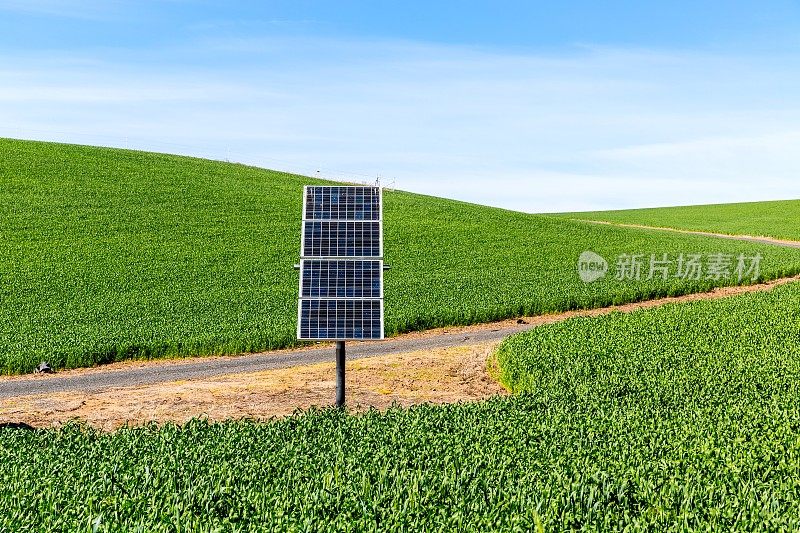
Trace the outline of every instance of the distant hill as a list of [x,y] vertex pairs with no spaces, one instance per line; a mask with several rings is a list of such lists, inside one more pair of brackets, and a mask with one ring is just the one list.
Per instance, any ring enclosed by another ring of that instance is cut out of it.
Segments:
[[800,241],[800,200],[771,201],[721,204],[590,212],[563,213],[556,215],[574,219],[593,220],[700,231],[740,235],[761,236]]

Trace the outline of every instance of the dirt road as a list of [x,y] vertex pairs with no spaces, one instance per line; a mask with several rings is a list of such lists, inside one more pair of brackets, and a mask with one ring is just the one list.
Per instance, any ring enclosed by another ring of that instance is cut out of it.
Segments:
[[743,241],[761,244],[766,244],[784,247],[795,248],[800,248],[800,241],[785,240],[762,236],[737,235],[693,230],[687,230],[668,227],[651,226],[636,224],[595,220],[577,219],[571,219],[571,220],[591,223],[596,224],[609,225],[629,228],[654,230],[696,235]]
[[[329,344],[320,346],[235,356],[124,362],[92,368],[63,371],[53,375],[0,376],[0,399],[74,391],[97,392],[113,388],[141,386],[183,380],[204,379],[224,375],[280,369],[331,361],[333,357],[333,346]],[[499,342],[510,335],[544,324],[560,321],[575,316],[594,316],[615,310],[628,311],[676,302],[715,298],[768,289],[776,285],[800,279],[800,275],[755,285],[719,288],[710,292],[663,298],[618,306],[558,313],[472,326],[444,328],[409,334],[377,342],[347,344],[347,359],[354,360],[362,358]]]

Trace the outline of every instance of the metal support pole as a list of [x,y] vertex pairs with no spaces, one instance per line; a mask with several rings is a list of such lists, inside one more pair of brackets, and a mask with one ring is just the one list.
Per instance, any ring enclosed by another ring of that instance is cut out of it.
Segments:
[[343,407],[345,403],[345,341],[336,341],[336,370],[337,378],[336,401],[336,407]]

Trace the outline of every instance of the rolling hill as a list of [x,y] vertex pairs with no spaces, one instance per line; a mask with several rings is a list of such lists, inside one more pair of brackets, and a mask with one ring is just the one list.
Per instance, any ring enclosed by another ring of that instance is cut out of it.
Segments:
[[[127,359],[251,352],[295,345],[297,273],[291,267],[298,259],[302,185],[322,182],[306,177],[228,163],[168,155],[92,147],[0,139],[0,228],[0,373],[28,373],[43,359],[57,368],[77,367]],[[385,258],[394,267],[386,276],[386,317],[388,334],[455,324],[463,324],[705,290],[714,285],[737,283],[738,279],[665,279],[618,280],[611,275],[588,285],[576,273],[576,259],[586,249],[607,257],[612,269],[618,254],[671,255],[687,253],[763,255],[761,279],[800,272],[800,251],[696,236],[596,225],[546,216],[536,216],[393,190],[385,195]]]

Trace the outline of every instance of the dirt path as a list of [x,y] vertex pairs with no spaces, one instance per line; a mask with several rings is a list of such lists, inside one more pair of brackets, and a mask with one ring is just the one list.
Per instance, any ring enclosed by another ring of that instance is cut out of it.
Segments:
[[692,230],[687,230],[668,227],[652,226],[596,220],[580,219],[574,218],[569,220],[600,224],[639,229],[645,229],[674,232],[679,233],[713,237],[763,244],[767,244],[793,248],[800,248],[800,241],[785,240],[762,236],[738,235]]
[[[241,418],[268,419],[272,417],[289,415],[298,409],[330,405],[335,395],[335,368],[332,362],[312,365],[186,381],[181,381],[115,389],[99,392],[69,392],[0,400],[0,422],[22,423],[37,427],[57,426],[73,419],[82,420],[99,429],[111,431],[125,424],[172,421],[182,423],[194,417],[207,417],[214,420]],[[349,409],[362,410],[372,407],[383,409],[395,403],[405,406],[426,402],[437,403],[477,400],[507,392],[488,374],[487,363],[496,346],[496,342],[483,344],[377,357],[349,362],[347,370],[347,396]]]

